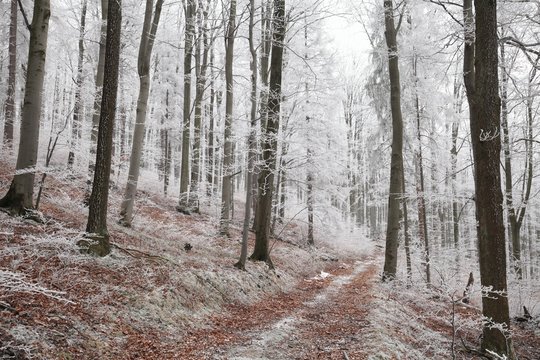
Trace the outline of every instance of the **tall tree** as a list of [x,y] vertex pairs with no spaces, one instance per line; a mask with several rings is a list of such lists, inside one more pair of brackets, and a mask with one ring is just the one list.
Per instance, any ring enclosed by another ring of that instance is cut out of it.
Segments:
[[104,76],[105,81],[103,86],[97,142],[97,150],[93,183],[89,203],[89,212],[86,230],[87,236],[90,240],[79,242],[82,250],[96,256],[104,256],[110,253],[110,244],[107,226],[107,216],[109,183],[111,168],[112,146],[118,84],[120,40],[122,21],[121,0],[114,0],[109,3],[107,17],[107,25]]
[[240,260],[234,265],[240,269],[245,269],[245,265],[247,254],[249,227],[251,216],[252,198],[254,190],[252,185],[253,179],[252,174],[255,168],[256,148],[257,102],[257,82],[258,78],[257,59],[257,50],[254,41],[254,30],[255,0],[250,0],[249,29],[249,48],[251,56],[251,61],[250,65],[251,71],[251,100],[250,123],[250,129],[248,140],[248,166],[246,180],[246,195],[245,210],[242,237],[242,242]]
[[267,111],[268,117],[265,126],[263,127],[262,152],[262,167],[259,175],[258,184],[258,199],[256,211],[256,236],[255,249],[250,258],[259,261],[264,261],[273,267],[269,252],[269,246],[270,228],[272,208],[272,201],[274,189],[274,175],[276,168],[277,144],[277,136],[279,129],[281,102],[283,57],[283,49],[286,30],[285,13],[285,0],[274,0],[274,8],[273,29],[271,50],[270,75]]
[[96,90],[94,100],[93,112],[91,128],[91,132],[90,157],[88,173],[88,192],[90,191],[91,185],[91,180],[94,175],[95,165],[94,161],[96,156],[96,150],[98,134],[98,130],[101,112],[101,97],[104,79],[104,72],[105,58],[108,15],[108,8],[109,0],[101,0],[101,17],[100,36],[98,60],[95,81]]
[[232,198],[232,184],[234,157],[232,138],[233,110],[233,89],[234,85],[233,80],[234,42],[236,34],[236,0],[230,0],[230,6],[229,17],[226,31],[225,46],[225,70],[226,92],[226,106],[224,136],[224,149],[223,172],[221,208],[220,229],[220,233],[229,236],[229,223],[231,214]]
[[464,79],[469,107],[471,139],[474,163],[475,197],[481,284],[484,289],[482,300],[484,320],[482,343],[482,349],[513,358],[513,352],[509,329],[510,324],[507,292],[505,231],[503,217],[503,197],[501,189],[500,161],[501,143],[500,139],[501,101],[499,96],[498,69],[497,4],[496,0],[474,0],[476,13],[473,9],[472,0],[464,0],[465,45],[464,54]]
[[0,207],[7,208],[13,215],[22,215],[33,208],[33,190],[39,142],[40,120],[42,100],[42,94],[45,72],[45,64],[47,49],[48,31],[50,15],[50,0],[35,0],[34,4],[33,17],[30,32],[30,37],[27,72],[25,89],[24,102],[22,110],[20,140],[16,168],[17,172],[6,195],[0,201]]
[[15,107],[16,82],[17,50],[17,0],[11,0],[10,15],[9,38],[8,55],[9,53],[8,76],[8,81],[7,96],[5,104],[4,141],[4,145],[11,148],[13,143],[14,121],[16,112]]
[[191,91],[192,63],[194,39],[196,10],[196,0],[188,0],[185,9],[185,36],[184,59],[184,83],[183,106],[182,141],[181,169],[180,182],[180,195],[177,210],[189,215],[192,211],[197,209],[197,205],[192,203],[189,191],[189,183],[190,172],[189,168],[190,156],[190,139],[191,117]]
[[69,154],[68,155],[68,166],[72,166],[75,159],[75,151],[81,136],[81,122],[82,102],[81,93],[83,82],[83,72],[84,50],[84,42],[86,23],[87,0],[82,0],[82,5],[80,22],[79,33],[78,51],[77,74],[75,82],[75,100],[73,112],[71,137]]
[[391,156],[390,185],[388,203],[388,215],[386,235],[386,239],[385,260],[383,274],[383,280],[390,280],[395,278],[397,269],[397,261],[398,239],[400,224],[400,199],[403,163],[403,124],[401,106],[400,77],[399,68],[397,38],[397,31],[394,20],[393,0],[384,0],[385,20],[385,34],[388,51],[388,64],[390,83],[390,100],[392,119],[392,143]]
[[[210,1],[206,1],[206,5],[200,0],[197,13],[197,22],[198,34],[195,55],[195,63],[196,81],[195,92],[193,146],[191,174],[191,185],[190,192],[196,199],[194,204],[198,204],[198,196],[200,179],[202,151],[201,146],[201,133],[203,122],[203,101],[206,85],[206,75],[208,67],[208,59],[210,46],[208,36],[208,14]],[[196,212],[200,211],[197,207]]]
[[153,7],[154,0],[147,0],[138,57],[138,73],[140,86],[136,112],[132,148],[128,178],[120,213],[120,223],[126,226],[131,226],[134,201],[136,196],[141,160],[144,138],[146,117],[150,88],[150,64],[154,42],[160,18],[162,7],[164,0],[157,0],[154,11]]

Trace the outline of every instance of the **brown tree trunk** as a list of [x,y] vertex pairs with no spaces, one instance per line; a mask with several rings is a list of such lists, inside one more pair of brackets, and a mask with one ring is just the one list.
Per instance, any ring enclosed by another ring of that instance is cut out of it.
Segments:
[[221,212],[220,223],[220,233],[229,236],[229,225],[231,213],[232,200],[232,188],[233,164],[234,160],[233,155],[232,131],[233,115],[233,68],[234,42],[236,34],[236,0],[231,0],[225,47],[225,64],[226,98],[226,111],[225,118],[224,141],[223,179],[222,186]]
[[263,164],[259,176],[258,203],[256,211],[256,241],[254,251],[250,258],[259,261],[264,261],[273,267],[269,252],[270,223],[271,219],[273,191],[274,191],[274,173],[276,169],[277,141],[277,134],[279,130],[279,126],[281,103],[281,93],[283,58],[283,45],[285,37],[286,26],[285,19],[285,0],[274,0],[274,11],[272,45],[271,56],[268,109],[268,116],[267,123],[263,130],[262,151],[262,160]]
[[388,51],[389,72],[391,92],[390,99],[391,103],[392,123],[392,143],[391,158],[390,183],[388,205],[388,215],[386,235],[386,239],[385,260],[383,274],[383,280],[391,280],[396,277],[397,267],[397,258],[400,212],[401,181],[403,164],[402,150],[403,146],[403,124],[401,108],[400,79],[398,59],[397,37],[397,32],[394,23],[394,12],[392,0],[384,0],[385,18],[385,34]]
[[49,21],[50,17],[50,0],[35,0],[33,16],[31,28],[24,102],[22,110],[20,140],[16,166],[16,170],[23,173],[15,175],[7,194],[0,201],[0,207],[7,208],[13,215],[22,215],[33,208],[33,189],[38,151],[43,85],[44,81]]
[[9,40],[8,55],[9,53],[8,76],[7,96],[5,104],[5,111],[4,134],[3,140],[5,146],[11,149],[12,148],[14,128],[14,121],[16,112],[15,105],[16,83],[17,51],[17,0],[11,0],[10,15]]
[[[497,5],[496,0],[475,0],[475,35],[473,31],[473,19],[472,0],[464,0],[465,36],[464,74],[470,110],[470,124],[475,176],[477,230],[479,253],[481,285],[487,290],[482,299],[483,314],[486,320],[483,327],[482,349],[513,358],[513,354],[510,335],[507,331],[510,325],[507,291],[505,231],[503,217],[503,197],[501,189],[500,162],[501,143],[500,138],[501,105],[498,86],[498,66]],[[504,326],[505,330],[501,331],[499,326]]]
[[190,171],[189,167],[190,161],[190,139],[191,117],[191,91],[192,63],[195,23],[196,9],[195,0],[187,0],[186,11],[184,61],[184,83],[183,106],[182,141],[182,150],[180,184],[180,190],[179,203],[176,210],[186,214],[190,214],[194,207],[190,200],[189,191],[189,185]]
[[89,212],[86,230],[88,241],[84,240],[79,243],[83,251],[95,256],[104,256],[110,253],[110,245],[107,227],[107,216],[109,183],[111,164],[111,154],[117,95],[121,27],[122,23],[121,0],[115,0],[110,3],[108,9],[104,77],[108,81],[104,82],[101,104],[97,143],[97,150],[93,183],[89,203]]

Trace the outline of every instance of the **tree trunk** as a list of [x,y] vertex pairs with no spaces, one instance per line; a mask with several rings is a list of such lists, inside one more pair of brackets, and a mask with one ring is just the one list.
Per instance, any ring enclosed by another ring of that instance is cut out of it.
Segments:
[[101,0],[101,11],[102,15],[100,33],[100,42],[97,68],[95,80],[96,92],[94,99],[93,113],[92,120],[91,132],[90,157],[88,173],[88,190],[89,192],[92,186],[91,179],[93,179],[95,167],[94,160],[96,156],[96,151],[98,132],[98,128],[100,120],[101,110],[101,100],[100,95],[102,94],[102,90],[104,79],[104,71],[105,57],[108,15],[108,10],[109,0]]
[[226,98],[226,113],[225,118],[224,141],[223,179],[222,186],[221,212],[220,223],[220,233],[229,236],[229,225],[232,200],[232,187],[233,157],[232,131],[233,113],[233,67],[234,43],[236,28],[236,0],[231,0],[225,47],[225,64]]
[[281,103],[281,93],[283,58],[283,45],[285,37],[286,26],[285,19],[285,0],[274,0],[274,11],[273,28],[271,58],[271,69],[268,100],[268,116],[267,123],[262,134],[263,138],[262,145],[262,160],[263,164],[259,176],[258,203],[256,211],[256,241],[254,251],[250,258],[259,261],[265,261],[273,268],[269,252],[269,243],[272,202],[274,187],[274,173],[276,169],[277,141],[277,135],[279,130],[279,126]]
[[257,115],[257,51],[254,42],[254,26],[255,4],[255,0],[250,0],[249,31],[249,48],[251,56],[251,100],[250,123],[250,132],[248,140],[248,166],[246,180],[246,193],[245,210],[242,237],[242,242],[240,259],[234,266],[240,269],[245,269],[245,265],[247,257],[248,244],[249,226],[251,219],[251,204],[254,190],[252,186],[253,178],[252,174],[255,166],[256,152],[256,137]]
[[426,275],[426,281],[429,286],[431,281],[430,264],[429,242],[427,222],[425,198],[424,171],[422,145],[420,121],[421,123],[421,113],[418,94],[417,60],[415,56],[413,63],[413,70],[415,78],[415,100],[416,122],[416,128],[418,144],[418,149],[416,154],[417,174],[416,178],[417,182],[416,188],[418,200],[418,212],[419,234],[420,239],[424,244],[424,264]]
[[[404,236],[406,261],[407,275],[410,282],[412,278],[412,266],[410,248],[410,238],[408,222],[408,218],[407,197],[403,196],[402,202],[403,212]],[[402,190],[403,194],[406,194],[405,177],[405,173],[403,168],[402,173]]]
[[133,215],[133,208],[136,195],[144,140],[146,115],[150,88],[150,63],[153,46],[160,18],[162,6],[164,0],[157,0],[154,13],[153,10],[153,0],[147,0],[138,58],[138,72],[140,84],[136,113],[136,119],[134,127],[133,144],[132,148],[128,178],[120,212],[120,223],[125,226],[131,226]]
[[383,280],[391,280],[396,277],[397,267],[397,258],[400,212],[401,174],[403,166],[402,150],[403,146],[403,124],[401,108],[400,81],[398,58],[397,39],[396,29],[394,23],[394,12],[392,0],[384,0],[385,16],[385,34],[388,51],[389,73],[391,92],[392,134],[391,167],[390,172],[390,183],[388,205],[388,217],[386,235],[385,261],[383,273]]
[[107,227],[107,213],[112,144],[117,95],[121,27],[122,23],[121,0],[115,0],[110,3],[108,9],[104,76],[107,80],[104,84],[100,112],[95,169],[91,195],[89,203],[89,212],[86,230],[88,240],[83,240],[79,243],[81,250],[95,256],[104,256],[110,253],[110,245]]
[[215,121],[214,116],[214,108],[215,104],[216,94],[214,86],[214,57],[213,46],[210,49],[210,58],[209,65],[211,73],[210,78],[210,99],[208,107],[208,115],[209,121],[207,139],[207,169],[206,173],[207,181],[207,195],[210,196],[215,193],[214,176],[214,170],[216,162],[214,158],[214,125]]
[[70,149],[68,156],[68,167],[72,167],[75,159],[75,152],[78,146],[78,143],[81,138],[81,120],[82,104],[81,93],[83,82],[83,74],[84,48],[84,41],[86,22],[87,0],[82,0],[82,8],[81,13],[79,33],[78,54],[77,73],[75,85],[75,101],[73,111],[72,127]]
[[15,105],[16,89],[16,78],[17,56],[17,0],[11,0],[9,36],[9,43],[8,52],[9,56],[8,73],[8,79],[7,96],[5,104],[5,111],[4,134],[3,140],[5,146],[11,149],[13,145],[14,127],[14,121],[16,113]]
[[[452,140],[451,155],[451,166],[452,200],[453,237],[454,247],[457,251],[459,247],[459,219],[457,193],[457,158],[458,154],[457,141],[459,129],[459,120],[455,120],[452,124],[451,135]],[[461,113],[462,93],[460,90],[461,86],[456,79],[454,86],[454,98],[456,102],[455,107],[455,112],[458,117]],[[460,257],[456,256],[457,260]]]
[[[196,203],[198,205],[198,196],[201,171],[201,134],[203,114],[203,100],[206,84],[206,75],[208,64],[208,55],[209,51],[207,23],[208,23],[208,9],[209,1],[204,9],[201,1],[199,1],[199,9],[197,18],[199,33],[196,51],[196,83],[195,106],[194,123],[193,146],[193,151],[191,173],[191,186],[190,193],[197,198]],[[201,57],[201,41],[202,43],[202,60]],[[194,211],[199,212],[198,208]]]
[[[308,163],[308,169],[306,178],[307,186],[307,198],[308,224],[307,241],[308,245],[314,245],[314,211],[313,206],[314,202],[313,195],[313,175],[311,171],[311,165],[313,164],[312,155],[312,150],[308,147],[307,151]],[[309,117],[307,117],[308,123],[309,121]]]
[[[499,137],[501,116],[500,101],[498,86],[498,68],[497,5],[495,0],[475,0],[476,15],[475,13],[476,34],[473,33],[473,19],[472,0],[464,0],[465,36],[464,74],[470,110],[470,124],[475,176],[477,230],[479,253],[481,285],[487,290],[482,298],[483,314],[486,320],[483,328],[482,349],[513,358],[513,354],[509,330],[510,323],[507,291],[505,234],[503,216],[503,198],[500,186],[500,160],[501,142]],[[501,331],[503,325],[505,330]]]
[[33,16],[30,34],[27,75],[21,124],[20,140],[16,167],[17,171],[24,172],[14,176],[8,192],[0,201],[0,207],[7,208],[13,215],[22,215],[33,208],[33,189],[38,151],[43,85],[44,81],[49,19],[50,15],[50,0],[35,0],[34,5]]
[[190,201],[189,187],[190,169],[189,171],[190,157],[190,144],[191,112],[191,81],[193,48],[196,10],[196,5],[195,0],[187,0],[186,11],[184,61],[184,80],[183,113],[182,136],[182,149],[180,189],[179,203],[176,210],[185,214],[189,214],[198,207]]
[[169,118],[169,91],[167,88],[165,98],[165,113],[162,119],[161,126],[163,127],[160,129],[161,135],[162,167],[163,185],[164,195],[167,196],[170,176],[171,156],[171,146],[169,136],[168,122]]

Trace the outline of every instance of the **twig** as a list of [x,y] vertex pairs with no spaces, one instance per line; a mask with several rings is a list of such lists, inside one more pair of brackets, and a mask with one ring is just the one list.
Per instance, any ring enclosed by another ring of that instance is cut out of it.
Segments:
[[[120,250],[124,252],[130,256],[137,259],[145,257],[147,258],[154,259],[158,259],[163,260],[172,264],[179,267],[181,266],[171,260],[158,255],[151,254],[137,249],[129,248],[125,248],[120,246],[116,244],[111,244],[111,246]],[[134,254],[135,253],[141,254],[139,256]]]

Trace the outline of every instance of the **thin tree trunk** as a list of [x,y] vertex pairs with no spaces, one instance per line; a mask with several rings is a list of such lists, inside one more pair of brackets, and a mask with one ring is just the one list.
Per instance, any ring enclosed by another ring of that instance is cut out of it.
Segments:
[[385,34],[388,51],[389,73],[391,92],[392,134],[391,166],[390,173],[390,183],[388,205],[388,217],[386,235],[386,240],[385,261],[383,273],[383,281],[391,280],[396,277],[397,267],[397,258],[400,211],[400,204],[401,182],[403,163],[402,153],[403,143],[403,124],[401,108],[400,80],[398,59],[397,38],[396,40],[397,32],[394,23],[394,12],[392,0],[384,0],[385,18]]
[[107,215],[112,143],[116,107],[118,80],[121,24],[122,26],[121,0],[115,0],[110,3],[108,9],[104,76],[108,80],[104,83],[100,113],[97,146],[96,162],[92,190],[89,203],[89,212],[86,230],[88,240],[78,242],[84,252],[97,256],[104,256],[110,253],[110,245],[107,227]]
[[165,98],[165,113],[162,119],[161,125],[162,127],[160,131],[161,133],[161,139],[162,161],[162,167],[163,185],[164,195],[167,196],[168,192],[169,180],[170,176],[171,154],[171,147],[169,137],[168,121],[169,119],[169,91],[167,88]]
[[[458,157],[457,141],[459,129],[459,120],[455,120],[452,124],[451,135],[452,140],[451,155],[451,172],[452,194],[452,208],[453,230],[454,249],[459,249],[459,237],[460,239],[459,230],[459,206],[457,198],[457,155]],[[454,98],[456,102],[455,107],[456,115],[458,116],[461,114],[462,92],[460,91],[461,87],[457,79],[454,84]]]
[[207,179],[207,195],[209,196],[213,195],[215,191],[214,180],[215,157],[214,152],[214,125],[215,121],[214,116],[214,110],[216,94],[214,86],[214,57],[213,46],[210,49],[210,58],[209,65],[211,73],[210,74],[210,99],[208,107],[208,112],[209,124],[207,138],[207,169],[206,173]]
[[225,47],[225,67],[226,89],[226,113],[225,118],[224,141],[223,179],[222,186],[221,212],[220,223],[220,233],[229,237],[229,229],[230,215],[232,203],[232,192],[233,152],[232,133],[233,111],[233,67],[234,43],[236,27],[236,0],[231,0]]
[[[199,186],[201,173],[201,161],[202,157],[201,140],[201,134],[203,114],[203,99],[206,86],[206,75],[208,64],[208,55],[209,51],[208,36],[208,9],[209,1],[204,9],[201,1],[199,1],[199,11],[197,17],[199,32],[196,51],[196,83],[195,106],[194,123],[193,146],[193,152],[191,174],[191,187],[190,192],[198,199]],[[202,60],[201,57],[201,36],[202,38]],[[199,212],[198,208],[194,211]],[[198,200],[195,201],[198,205]]]
[[258,78],[257,67],[257,51],[254,42],[254,30],[255,0],[250,0],[249,31],[249,48],[251,56],[251,100],[250,123],[250,133],[248,139],[248,166],[246,180],[246,193],[245,210],[242,237],[242,242],[240,259],[234,266],[240,269],[245,269],[245,265],[247,257],[248,245],[249,226],[251,219],[251,204],[254,191],[252,186],[253,178],[252,174],[255,166],[256,152],[256,137],[257,115],[257,82]]
[[5,111],[4,134],[3,141],[4,139],[4,144],[7,148],[11,149],[13,145],[14,127],[14,121],[16,113],[15,105],[16,89],[17,46],[17,0],[11,0],[9,36],[9,43],[8,52],[9,56],[8,73],[8,79],[7,96],[5,104]]
[[70,149],[68,156],[68,167],[73,166],[75,158],[75,152],[78,146],[78,143],[81,138],[81,120],[82,104],[81,93],[83,82],[83,76],[84,46],[84,42],[86,22],[87,0],[82,0],[82,8],[81,13],[79,34],[78,53],[77,73],[75,87],[75,101],[73,113]]
[[[412,268],[410,248],[410,238],[408,222],[408,216],[407,197],[404,195],[402,199],[403,215],[404,233],[406,261],[407,274],[409,281],[412,279]],[[405,179],[405,173],[403,168],[402,173],[402,190],[403,194],[406,194]]]
[[50,17],[50,0],[35,0],[30,36],[30,40],[28,56],[28,66],[23,107],[19,147],[16,167],[17,171],[25,170],[22,173],[15,175],[7,193],[0,201],[0,207],[7,208],[13,215],[22,215],[33,208],[33,189],[38,151],[43,85],[44,81],[49,21]]
[[147,0],[138,58],[138,72],[140,84],[133,138],[133,145],[130,160],[130,164],[127,182],[123,200],[121,206],[119,222],[123,225],[129,227],[132,221],[134,201],[136,196],[144,139],[147,108],[150,89],[150,63],[153,46],[159,22],[163,3],[164,0],[157,0],[154,12],[153,9],[153,0]]
[[416,122],[416,129],[418,145],[418,149],[416,154],[417,174],[417,186],[416,186],[418,201],[418,212],[419,234],[420,239],[424,244],[424,264],[426,275],[426,281],[428,285],[431,283],[430,262],[429,240],[428,233],[426,210],[425,197],[424,173],[421,130],[421,113],[418,94],[417,60],[415,56],[413,63],[413,70],[415,78],[415,100]]
[[101,110],[101,97],[104,79],[104,71],[105,57],[108,15],[108,10],[109,0],[101,0],[101,14],[100,42],[97,68],[95,81],[96,89],[96,93],[94,99],[92,122],[91,131],[90,157],[87,182],[88,188],[88,197],[92,185],[91,180],[94,176],[96,151],[98,132],[98,128],[100,120]]

